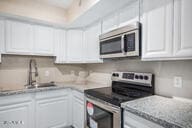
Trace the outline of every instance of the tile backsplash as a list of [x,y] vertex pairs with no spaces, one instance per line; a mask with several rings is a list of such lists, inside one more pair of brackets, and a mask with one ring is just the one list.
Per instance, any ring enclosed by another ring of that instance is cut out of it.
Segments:
[[7,55],[3,55],[2,58],[2,62],[0,65],[0,87],[3,88],[7,89],[16,87],[17,88],[19,86],[23,86],[26,84],[27,84],[28,75],[28,71],[29,61],[31,58],[35,59],[37,62],[38,70],[39,74],[39,78],[38,79],[40,83],[54,81],[59,82],[72,81],[76,79],[73,76],[72,78],[71,72],[74,71],[76,75],[77,75],[79,71],[84,71],[85,67],[85,65],[70,65],[68,64],[64,65],[60,65],[54,64],[54,57],[46,57],[26,56],[21,56]]
[[[38,67],[39,73],[39,82],[44,82],[55,81],[59,82],[72,81],[77,79],[71,75],[71,71],[74,71],[77,76],[79,71],[88,71],[93,74],[89,77],[88,77],[90,81],[103,81],[100,83],[109,83],[110,77],[111,72],[116,71],[123,71],[146,72],[152,72],[155,76],[155,93],[159,95],[168,96],[174,96],[188,98],[192,99],[192,60],[174,61],[151,61],[153,62],[146,61],[142,61],[138,59],[134,59],[108,60],[101,64],[64,64],[60,65],[54,64],[54,57],[45,57],[25,56],[3,55],[2,58],[2,62],[0,65],[0,88],[6,88],[13,87],[22,86],[27,83],[28,71],[29,60],[32,58],[36,59]],[[178,76],[182,77],[182,81],[183,87],[181,88],[174,88],[174,76]]]
[[[123,59],[121,60],[109,60],[105,62],[103,63],[105,64],[89,64],[86,66],[86,70],[89,71],[95,72],[110,73],[114,71],[126,71],[145,72],[150,72],[154,74],[155,76],[155,93],[159,95],[168,96],[174,96],[188,98],[192,99],[192,60],[178,61],[161,61],[157,62],[155,61],[151,62],[147,61],[143,61],[136,59],[132,59],[126,60],[128,59]],[[183,80],[182,81],[183,87],[181,88],[175,88],[174,85],[174,76],[181,76]]]

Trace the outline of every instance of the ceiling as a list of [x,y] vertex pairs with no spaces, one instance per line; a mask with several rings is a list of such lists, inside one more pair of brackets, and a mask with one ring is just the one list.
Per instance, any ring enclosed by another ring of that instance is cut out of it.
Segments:
[[72,4],[74,0],[38,0],[38,1],[51,5],[63,8],[64,9],[68,9]]

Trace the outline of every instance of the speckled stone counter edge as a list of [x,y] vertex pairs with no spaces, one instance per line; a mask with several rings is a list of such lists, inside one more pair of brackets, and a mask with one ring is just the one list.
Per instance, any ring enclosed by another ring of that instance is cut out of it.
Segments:
[[141,117],[145,119],[153,122],[162,126],[166,128],[183,128],[179,126],[168,122],[164,120],[160,119],[157,118],[152,116],[140,111],[136,110],[132,108],[130,108],[126,106],[122,106],[125,110],[130,112]]
[[70,88],[71,89],[76,90],[80,92],[85,92],[83,90],[72,87],[47,87],[45,88],[38,88],[30,89],[18,90],[12,91],[0,92],[0,97],[7,96],[16,95],[20,94],[33,93],[47,91],[55,90],[64,89]]

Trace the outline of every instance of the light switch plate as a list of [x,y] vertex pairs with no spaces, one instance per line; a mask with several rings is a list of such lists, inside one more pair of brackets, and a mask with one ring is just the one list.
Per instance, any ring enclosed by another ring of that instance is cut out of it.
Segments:
[[182,77],[178,76],[175,76],[174,79],[174,87],[178,88],[182,88]]

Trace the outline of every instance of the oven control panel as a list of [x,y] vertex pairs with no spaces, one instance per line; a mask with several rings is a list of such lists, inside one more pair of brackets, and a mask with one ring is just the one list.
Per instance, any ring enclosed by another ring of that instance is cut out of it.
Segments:
[[152,86],[152,82],[153,74],[149,73],[144,73],[128,72],[113,72],[112,75],[112,80],[115,81],[129,82],[133,82],[143,84],[148,86]]

